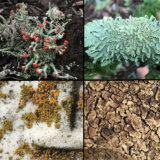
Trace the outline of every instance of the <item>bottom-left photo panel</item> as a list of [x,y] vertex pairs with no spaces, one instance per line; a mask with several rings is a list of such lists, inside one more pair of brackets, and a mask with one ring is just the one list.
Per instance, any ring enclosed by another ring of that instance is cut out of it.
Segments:
[[83,160],[83,81],[0,81],[0,160],[64,160]]

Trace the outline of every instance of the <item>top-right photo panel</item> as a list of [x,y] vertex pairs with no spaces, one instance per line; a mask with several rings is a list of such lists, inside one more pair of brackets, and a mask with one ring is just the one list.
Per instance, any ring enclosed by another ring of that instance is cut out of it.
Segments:
[[98,79],[103,80],[124,79],[128,80],[135,79],[160,79],[160,14],[160,0],[117,0],[84,0],[84,57],[84,79],[87,80]]

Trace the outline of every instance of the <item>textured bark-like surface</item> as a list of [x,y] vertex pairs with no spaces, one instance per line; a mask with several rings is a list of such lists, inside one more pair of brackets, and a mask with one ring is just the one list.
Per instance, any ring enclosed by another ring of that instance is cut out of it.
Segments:
[[135,80],[136,81],[85,81],[84,102],[84,159],[87,160],[159,160],[160,158],[160,81],[156,81],[150,80],[139,81]]

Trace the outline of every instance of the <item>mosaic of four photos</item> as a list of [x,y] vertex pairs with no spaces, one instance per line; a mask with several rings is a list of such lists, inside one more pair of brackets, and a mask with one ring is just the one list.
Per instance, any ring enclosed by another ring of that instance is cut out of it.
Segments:
[[[159,15],[156,10],[160,6],[160,2],[145,2],[113,0],[108,0],[96,1],[90,0],[80,1],[74,0],[61,2],[59,1],[43,1],[29,0],[28,2],[12,1],[4,2],[0,2],[0,160],[75,160],[160,160],[160,85],[159,57],[160,46]],[[146,4],[152,8],[153,3],[156,6],[154,12],[147,12],[147,7],[143,8]]]

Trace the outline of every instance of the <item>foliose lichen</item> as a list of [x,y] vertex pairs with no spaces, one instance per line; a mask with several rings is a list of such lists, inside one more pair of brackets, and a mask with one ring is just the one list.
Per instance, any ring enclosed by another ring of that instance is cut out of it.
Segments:
[[[31,16],[28,15],[27,6],[23,3],[18,4],[19,8],[16,9],[16,11],[12,10],[10,12],[10,24],[7,24],[6,20],[0,15],[0,19],[2,19],[3,23],[0,23],[0,41],[5,42],[0,45],[0,52],[2,52],[2,56],[11,55],[17,58],[18,62],[17,70],[18,69],[22,71],[18,72],[14,72],[10,74],[15,74],[24,78],[27,79],[32,75],[33,76],[39,77],[37,76],[44,77],[46,80],[48,75],[52,75],[54,77],[75,79],[76,78],[69,75],[70,74],[65,74],[63,70],[56,69],[56,68],[53,62],[56,58],[56,54],[64,55],[67,48],[67,44],[69,43],[66,39],[62,45],[57,45],[57,40],[62,39],[64,35],[65,27],[68,22],[64,23],[58,21],[65,19],[64,13],[59,10],[58,7],[51,8],[49,4],[49,9],[46,13],[47,17],[44,17],[42,24],[37,17]],[[6,67],[9,65],[6,65],[3,72],[1,72],[0,76],[4,76],[12,71]]]
[[87,54],[94,59],[93,63],[100,61],[102,67],[117,60],[134,61],[138,67],[138,62],[140,61],[144,62],[149,60],[149,61],[154,63],[156,62],[160,62],[160,32],[159,28],[160,26],[160,22],[157,21],[155,17],[151,16],[150,20],[147,15],[139,18],[131,17],[130,15],[129,19],[123,19],[119,17],[114,20],[112,17],[108,18],[104,17],[103,19],[99,20],[95,20],[86,24],[85,27],[85,47],[88,47]]

